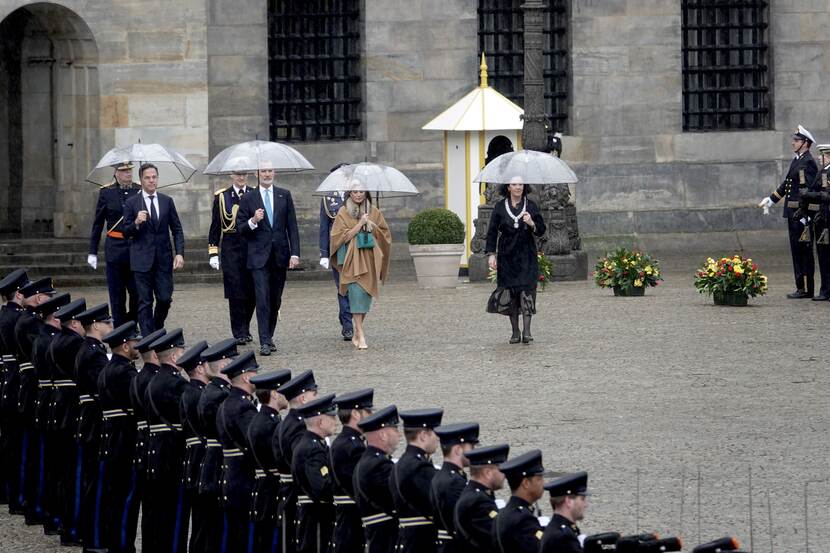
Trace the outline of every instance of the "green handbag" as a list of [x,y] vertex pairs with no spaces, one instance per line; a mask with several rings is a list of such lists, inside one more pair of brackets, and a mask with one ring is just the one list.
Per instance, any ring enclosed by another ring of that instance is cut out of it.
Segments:
[[373,248],[375,245],[375,241],[372,233],[365,231],[360,231],[356,237],[357,241],[356,246],[359,249],[364,249]]

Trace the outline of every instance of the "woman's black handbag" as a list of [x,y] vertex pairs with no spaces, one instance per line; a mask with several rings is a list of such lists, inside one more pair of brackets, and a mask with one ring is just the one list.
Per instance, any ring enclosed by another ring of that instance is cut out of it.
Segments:
[[486,311],[489,313],[494,313],[508,315],[510,311],[512,302],[512,296],[510,290],[507,288],[496,288],[489,297]]

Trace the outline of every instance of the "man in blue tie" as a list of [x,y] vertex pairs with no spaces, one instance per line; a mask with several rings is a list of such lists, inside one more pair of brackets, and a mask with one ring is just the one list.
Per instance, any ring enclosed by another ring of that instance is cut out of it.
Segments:
[[256,313],[261,355],[269,355],[277,350],[274,337],[287,271],[298,266],[300,253],[299,234],[295,210],[290,191],[274,186],[274,170],[264,166],[259,172],[259,186],[256,191],[245,195],[241,201],[237,219],[239,228],[247,242],[247,268],[252,271],[256,304]]

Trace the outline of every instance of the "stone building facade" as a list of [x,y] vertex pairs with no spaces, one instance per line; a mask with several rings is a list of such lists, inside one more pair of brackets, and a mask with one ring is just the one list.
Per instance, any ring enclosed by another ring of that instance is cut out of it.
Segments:
[[[108,147],[136,141],[161,142],[185,154],[198,169],[226,145],[269,135],[269,11],[279,0],[60,0],[52,2],[0,1],[0,232],[79,237],[87,234],[96,188],[83,180],[87,170]],[[702,233],[729,248],[782,233],[783,226],[776,215],[764,218],[754,205],[779,182],[788,159],[789,134],[799,122],[811,129],[819,141],[830,141],[830,42],[823,31],[830,22],[829,0],[769,0],[765,23],[768,122],[755,130],[684,131],[683,13],[681,0],[556,0],[567,8],[567,118],[563,155],[581,179],[574,189],[580,228],[589,246],[634,236],[681,244]],[[346,140],[295,143],[318,170],[283,178],[298,203],[306,257],[313,256],[319,200],[310,194],[333,164],[366,159],[396,166],[410,176],[423,193],[415,198],[385,200],[383,205],[399,238],[408,218],[420,208],[443,205],[443,150],[441,134],[422,131],[421,126],[477,84],[480,22],[477,0],[354,0],[359,12],[359,135]],[[198,175],[189,184],[167,189],[175,197],[189,236],[206,235],[212,194],[223,182]],[[318,0],[340,10],[346,0]]]

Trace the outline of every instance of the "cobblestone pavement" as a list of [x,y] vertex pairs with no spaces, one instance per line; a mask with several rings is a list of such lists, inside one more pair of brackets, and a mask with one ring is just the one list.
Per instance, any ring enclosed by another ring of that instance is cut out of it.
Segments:
[[[446,421],[479,420],[484,444],[508,441],[516,454],[537,446],[544,451],[545,466],[552,470],[589,470],[592,495],[584,532],[653,530],[665,535],[681,534],[689,545],[731,533],[756,551],[804,551],[830,548],[830,486],[827,482],[829,354],[823,342],[830,313],[830,304],[783,298],[792,287],[787,256],[758,260],[770,276],[770,295],[752,300],[748,308],[716,307],[692,288],[690,270],[698,259],[664,262],[667,281],[641,298],[617,298],[589,282],[555,283],[539,296],[533,345],[508,345],[508,319],[483,313],[491,284],[463,284],[457,290],[419,291],[409,275],[389,283],[367,319],[369,350],[360,353],[339,339],[333,285],[317,282],[288,282],[278,333],[279,354],[261,360],[265,367],[313,368],[323,391],[339,392],[374,385],[377,405],[395,403],[401,408],[444,406]],[[219,286],[177,288],[168,328],[183,326],[190,341],[226,337],[226,306]],[[0,551],[59,552],[55,540],[5,514],[0,516]],[[77,290],[93,302],[105,300],[101,291]],[[805,535],[805,504],[811,520]]]

